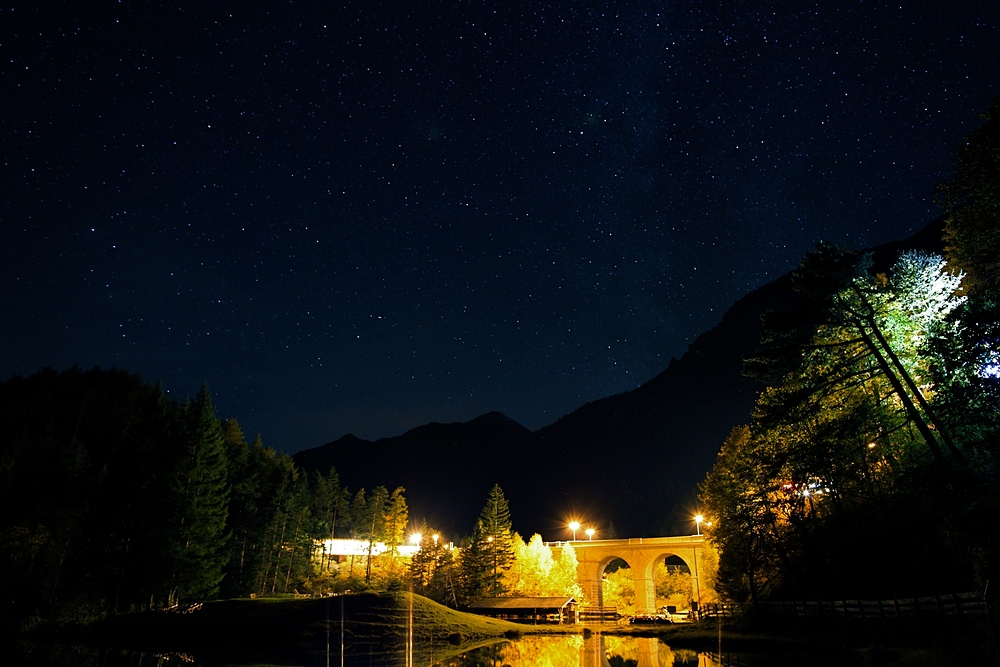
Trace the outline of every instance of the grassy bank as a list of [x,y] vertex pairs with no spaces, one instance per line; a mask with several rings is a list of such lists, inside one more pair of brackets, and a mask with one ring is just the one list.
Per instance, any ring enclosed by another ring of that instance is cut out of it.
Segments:
[[85,629],[85,638],[90,643],[126,648],[205,655],[225,655],[228,660],[242,655],[257,661],[263,657],[277,664],[292,663],[326,651],[327,643],[338,652],[342,635],[346,650],[354,653],[381,654],[403,650],[411,626],[414,644],[437,646],[436,653],[461,652],[485,641],[529,633],[554,633],[581,632],[578,626],[527,626],[455,611],[421,596],[400,594],[361,594],[318,599],[273,598],[226,600],[206,603],[195,609],[148,612],[110,617]]
[[80,638],[93,646],[124,648],[147,654],[185,654],[209,662],[239,664],[309,665],[328,650],[337,655],[342,635],[346,653],[369,665],[403,665],[411,626],[413,658],[417,664],[433,664],[476,647],[519,635],[599,633],[657,637],[673,648],[717,653],[721,643],[722,653],[824,656],[844,665],[929,666],[961,664],[965,667],[996,664],[986,617],[897,619],[886,621],[833,618],[798,618],[763,614],[719,621],[658,627],[600,626],[528,626],[454,611],[423,597],[400,594],[365,594],[319,599],[272,598],[219,601],[205,604],[196,609],[164,611],[116,616],[83,628]]

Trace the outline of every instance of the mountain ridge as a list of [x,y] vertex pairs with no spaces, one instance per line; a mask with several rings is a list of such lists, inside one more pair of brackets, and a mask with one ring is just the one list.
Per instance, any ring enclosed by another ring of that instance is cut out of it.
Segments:
[[[715,326],[698,336],[679,359],[672,359],[665,370],[632,390],[591,401],[534,432],[495,410],[465,422],[423,424],[398,435],[369,442],[350,435],[292,456],[301,468],[326,470],[335,465],[343,482],[353,489],[377,485],[404,486],[414,521],[426,518],[431,526],[454,536],[469,533],[493,483],[499,483],[508,499],[515,528],[527,536],[538,531],[547,540],[567,539],[566,523],[573,518],[596,528],[599,539],[613,532],[626,537],[683,534],[694,529],[691,517],[697,509],[697,486],[714,463],[719,447],[733,427],[747,422],[762,386],[742,373],[743,359],[758,349],[763,312],[790,307],[795,299],[789,272],[737,299]],[[883,244],[873,249],[875,270],[886,271],[903,249],[941,251],[941,217],[906,239]]]

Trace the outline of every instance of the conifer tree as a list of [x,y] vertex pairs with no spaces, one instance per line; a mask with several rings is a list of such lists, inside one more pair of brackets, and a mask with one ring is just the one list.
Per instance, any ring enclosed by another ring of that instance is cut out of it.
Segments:
[[463,551],[462,564],[464,587],[467,596],[472,599],[483,596],[499,597],[509,593],[505,581],[505,573],[512,567],[514,560],[513,534],[508,504],[500,487],[495,484],[481,513],[470,541]]
[[410,575],[415,592],[439,601],[445,601],[445,590],[440,587],[435,587],[435,583],[440,583],[436,575],[437,570],[448,554],[439,532],[432,529],[424,520],[418,530],[421,537],[418,550],[411,559],[410,566]]
[[352,503],[353,529],[355,538],[366,542],[365,575],[366,584],[371,584],[372,572],[372,561],[376,542],[384,541],[389,494],[385,486],[379,486],[372,490],[370,497],[366,497],[365,490],[361,489],[356,495]]
[[221,425],[216,416],[207,385],[203,386],[194,402],[187,405],[185,442],[187,450],[175,478],[175,487],[179,495],[180,515],[174,546],[176,560],[173,597],[178,600],[199,599],[216,595],[224,575],[224,568],[228,559],[226,523],[228,515],[229,489],[226,452]]

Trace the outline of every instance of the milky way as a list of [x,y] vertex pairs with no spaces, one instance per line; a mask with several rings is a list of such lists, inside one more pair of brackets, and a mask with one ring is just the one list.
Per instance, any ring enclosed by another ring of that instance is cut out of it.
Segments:
[[222,417],[236,416],[249,434],[290,453],[353,432],[366,438],[390,435],[427,421],[465,420],[496,409],[534,429],[593,399],[635,387],[659,372],[738,298],[790,269],[820,238],[859,248],[910,235],[939,214],[932,187],[951,170],[951,153],[1000,89],[1000,5],[994,2],[793,2],[506,3],[413,1],[396,3],[15,3],[0,9],[0,128],[3,149],[0,221],[0,377],[77,364],[125,367],[183,397],[208,381]]

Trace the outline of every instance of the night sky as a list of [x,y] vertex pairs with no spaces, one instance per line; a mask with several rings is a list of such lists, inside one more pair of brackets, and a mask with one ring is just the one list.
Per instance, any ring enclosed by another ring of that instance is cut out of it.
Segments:
[[352,433],[369,438],[393,435],[428,421],[463,421],[496,409],[534,430],[593,399],[636,387],[660,372],[742,295],[786,272],[821,238],[860,248],[910,235],[939,214],[932,186],[951,172],[951,153],[1000,89],[1000,4],[994,0],[699,2],[259,2],[14,2],[0,9],[0,377],[79,365],[126,368],[184,398],[208,381],[221,417],[236,416],[249,436],[289,453]]

